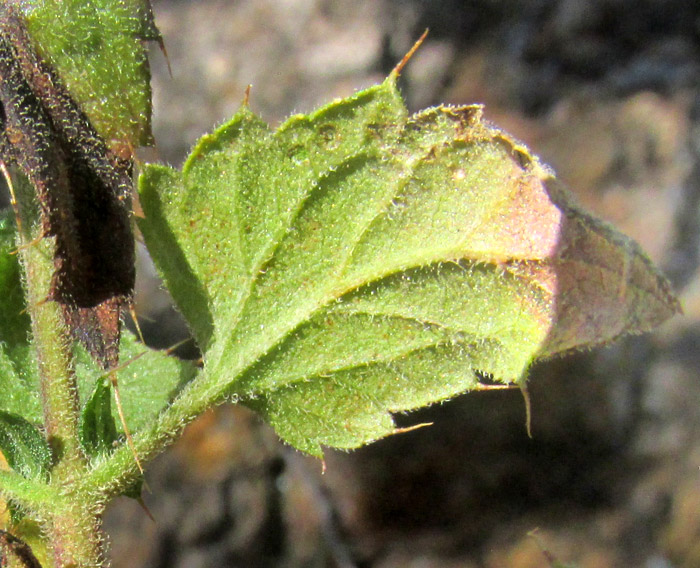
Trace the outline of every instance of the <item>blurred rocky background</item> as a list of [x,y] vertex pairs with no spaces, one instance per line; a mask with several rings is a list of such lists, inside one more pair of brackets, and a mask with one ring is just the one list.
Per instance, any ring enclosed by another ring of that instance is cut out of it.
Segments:
[[[153,0],[172,69],[172,78],[158,49],[153,51],[156,157],[178,166],[195,139],[234,113],[251,83],[250,106],[272,124],[382,80],[427,26],[431,35],[404,71],[402,87],[411,110],[440,103],[486,103],[486,116],[524,141],[559,173],[581,202],[637,239],[672,279],[686,312],[652,334],[626,339],[610,347],[540,364],[532,370],[533,439],[526,437],[523,399],[518,391],[483,391],[398,419],[404,423],[435,422],[432,427],[397,436],[352,453],[326,452],[326,468],[281,444],[272,431],[245,409],[223,406],[189,426],[183,439],[148,469],[146,501],[155,522],[132,500],[119,499],[104,520],[112,541],[112,566],[180,568],[232,567],[447,568],[453,567],[522,568],[549,566],[555,560],[583,568],[642,567],[649,568],[700,567],[700,287],[698,251],[700,227],[700,4],[693,0]],[[165,346],[183,337],[182,325],[153,280],[147,260],[142,260],[138,301],[145,329],[166,331],[154,340]]]

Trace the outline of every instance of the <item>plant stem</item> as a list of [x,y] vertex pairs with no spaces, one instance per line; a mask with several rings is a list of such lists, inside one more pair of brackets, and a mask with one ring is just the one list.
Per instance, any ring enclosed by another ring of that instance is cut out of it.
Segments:
[[32,191],[23,180],[19,180],[23,191],[19,191],[17,209],[19,224],[25,227],[33,227],[31,239],[26,233],[20,235],[20,260],[24,269],[28,311],[31,318],[31,327],[39,368],[41,399],[44,417],[44,426],[48,441],[53,453],[53,466],[50,483],[61,496],[42,517],[54,554],[54,566],[58,568],[101,565],[103,543],[100,531],[100,519],[101,507],[97,506],[95,496],[83,494],[80,488],[88,469],[88,463],[80,444],[78,435],[79,405],[77,385],[73,365],[72,342],[62,316],[61,306],[47,299],[54,271],[53,254],[53,239],[48,237],[41,238],[35,200]]
[[28,311],[31,317],[33,338],[36,346],[40,377],[41,397],[44,415],[44,423],[49,442],[53,450],[56,467],[54,475],[58,474],[59,469],[75,462],[79,463],[84,462],[78,443],[78,413],[77,386],[72,367],[72,356],[68,334],[63,321],[59,304],[46,300],[53,270],[48,242],[43,241],[32,245],[25,246],[21,252],[21,259],[25,267]]

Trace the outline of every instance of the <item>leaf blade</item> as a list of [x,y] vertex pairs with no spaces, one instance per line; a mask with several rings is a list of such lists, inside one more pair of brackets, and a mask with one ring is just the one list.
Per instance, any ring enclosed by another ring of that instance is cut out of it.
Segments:
[[[141,182],[145,219],[139,222],[166,280],[175,281],[170,254],[156,243],[164,226],[184,243],[193,231],[198,246],[174,252],[187,258],[188,274],[202,288],[211,317],[202,379],[213,402],[229,396],[259,410],[290,444],[319,456],[323,445],[351,448],[394,432],[391,414],[441,400],[478,387],[477,370],[504,382],[520,382],[534,359],[615,339],[621,332],[642,331],[673,315],[679,308],[666,282],[631,241],[576,207],[527,148],[483,121],[480,107],[439,107],[408,117],[392,79],[306,117],[294,117],[272,134],[245,107],[227,126],[202,140],[188,160],[181,178],[173,170],[168,173],[177,183],[158,187],[158,168],[146,169]],[[198,197],[205,199],[206,214],[188,218]],[[158,202],[181,203],[176,213],[157,209]],[[336,128],[325,119],[337,113],[348,120]],[[186,294],[173,294],[185,313],[188,308]],[[614,318],[600,316],[612,304],[620,307]],[[227,214],[215,210],[231,211],[232,231],[225,235]],[[614,261],[605,265],[611,249],[616,253]],[[295,128],[315,133],[304,138]]]
[[119,156],[130,156],[133,148],[152,143],[150,74],[144,40],[158,40],[160,36],[154,27],[149,0],[31,0],[21,5],[27,17],[27,24],[42,54],[56,69],[72,95],[89,117],[99,134]]
[[0,450],[7,460],[10,467],[28,479],[40,479],[47,482],[51,463],[51,450],[46,440],[36,427],[20,416],[6,412],[0,410]]

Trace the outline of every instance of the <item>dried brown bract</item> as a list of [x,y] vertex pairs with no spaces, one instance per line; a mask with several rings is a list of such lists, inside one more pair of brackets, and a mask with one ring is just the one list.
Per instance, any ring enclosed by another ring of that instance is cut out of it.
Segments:
[[48,297],[62,306],[65,319],[73,337],[84,345],[105,370],[117,366],[121,308],[131,300],[134,283],[134,245],[130,218],[131,162],[118,158],[108,148],[50,66],[40,57],[28,34],[21,13],[10,5],[0,5],[0,157],[3,162],[18,167],[34,188],[40,205],[43,236],[55,238],[54,273]]

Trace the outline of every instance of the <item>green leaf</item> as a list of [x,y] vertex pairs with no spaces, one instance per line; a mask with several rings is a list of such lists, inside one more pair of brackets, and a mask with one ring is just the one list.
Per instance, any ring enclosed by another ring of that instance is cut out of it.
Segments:
[[0,291],[0,365],[0,410],[24,416],[28,419],[38,423],[41,418],[41,409],[38,397],[38,378],[34,356],[29,343],[30,331],[29,317],[25,311],[25,302],[16,252],[14,219],[11,211],[3,211],[0,220]]
[[179,306],[191,326],[200,347],[206,350],[213,334],[213,321],[235,317],[250,293],[249,288],[315,187],[329,173],[341,166],[351,168],[353,159],[365,159],[358,153],[365,143],[377,152],[382,140],[372,132],[382,124],[405,121],[406,111],[397,93],[392,97],[375,88],[364,92],[344,104],[322,110],[314,117],[295,116],[274,133],[245,107],[215,134],[202,138],[189,157],[182,174],[161,166],[149,166],[141,178],[143,194],[149,208],[148,220],[138,226],[148,233],[148,250],[164,264],[163,271]]
[[82,411],[79,430],[81,442],[88,455],[92,457],[102,454],[107,454],[114,450],[114,442],[118,440],[117,430],[111,407],[111,392],[109,379],[98,379],[92,394],[85,404]]
[[[194,364],[188,361],[183,361],[169,355],[164,351],[150,349],[138,341],[133,334],[127,332],[122,334],[120,349],[121,365],[117,372],[117,379],[127,426],[132,434],[152,423],[157,416],[169,403],[181,387],[189,382],[199,372]],[[76,369],[81,400],[87,401],[87,405],[94,405],[92,409],[84,405],[83,416],[84,425],[89,428],[95,427],[101,438],[96,447],[101,450],[111,444],[106,414],[110,409],[118,430],[122,429],[115,405],[107,403],[105,399],[111,392],[109,375],[104,372],[83,349],[78,347],[76,351],[77,358]],[[95,412],[100,413],[100,417],[94,416]],[[94,420],[98,423],[90,425]]]
[[477,371],[504,382],[520,382],[534,359],[610,341],[620,334],[645,331],[679,311],[668,284],[633,242],[580,209],[527,148],[483,121],[480,106],[436,107],[409,117],[391,76],[385,83],[331,104],[310,115],[292,117],[273,132],[245,106],[230,121],[200,141],[180,172],[157,164],[144,168],[139,184],[145,219],[138,220],[148,248],[206,356],[204,373],[189,386],[211,404],[230,396],[260,410],[287,442],[318,456],[323,445],[351,448],[395,432],[391,413],[412,409],[479,387]]
[[0,450],[6,459],[11,468],[26,478],[47,481],[51,463],[51,450],[45,439],[35,426],[20,416],[6,412],[0,411]]
[[0,340],[5,346],[14,350],[27,345],[28,341],[27,335],[30,324],[29,316],[25,311],[25,300],[19,274],[19,266],[16,260],[16,246],[15,242],[16,232],[13,213],[9,210],[0,212],[0,289],[2,293],[0,300]]
[[[86,401],[81,414],[79,433],[82,445],[89,457],[96,457],[112,453],[116,449],[116,444],[120,439],[117,427],[118,417],[112,408],[111,400],[112,394],[110,379],[103,377],[97,380],[91,397]],[[121,494],[137,500],[141,498],[144,481],[143,477],[139,477],[136,481]]]
[[[89,457],[96,457],[113,453],[120,438],[117,428],[118,417],[113,411],[111,401],[112,393],[110,380],[102,376],[96,383],[91,397],[86,401],[81,414],[79,433],[82,445]],[[144,481],[143,477],[139,477],[136,481],[121,494],[137,500],[141,498]]]
[[81,106],[98,132],[119,155],[130,155],[133,148],[152,143],[150,74],[144,40],[159,40],[160,36],[154,24],[149,0],[30,0],[20,3],[27,17],[27,25],[41,53],[58,72],[73,97]]

